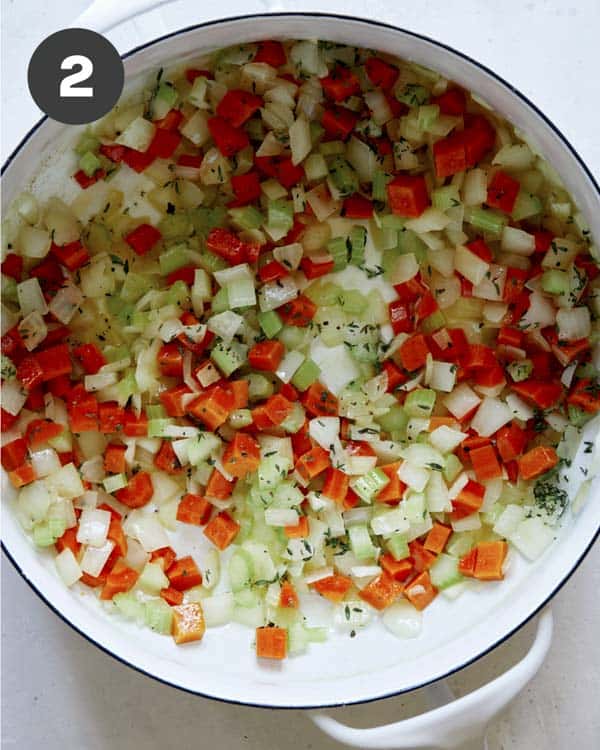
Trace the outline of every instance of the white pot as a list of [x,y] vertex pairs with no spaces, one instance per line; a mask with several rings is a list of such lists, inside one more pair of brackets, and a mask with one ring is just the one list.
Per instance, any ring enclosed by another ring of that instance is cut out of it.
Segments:
[[[3,545],[19,572],[62,618],[99,647],[133,667],[171,685],[206,696],[239,703],[276,707],[324,707],[372,700],[412,690],[457,671],[505,640],[543,607],[569,577],[592,544],[600,528],[599,484],[578,516],[566,522],[556,542],[535,564],[527,564],[515,553],[505,582],[486,584],[451,603],[440,596],[424,614],[423,634],[413,640],[398,640],[376,623],[353,638],[338,634],[324,644],[313,644],[305,655],[274,665],[258,663],[251,646],[252,633],[237,624],[209,630],[201,644],[180,648],[171,641],[106,614],[94,596],[65,589],[53,570],[52,557],[36,550],[20,528],[6,499],[2,506]],[[320,38],[385,51],[435,69],[477,94],[525,133],[557,170],[590,223],[593,234],[600,239],[600,203],[598,186],[572,147],[533,104],[486,68],[437,42],[383,24],[356,19],[307,13],[254,16],[214,22],[189,28],[140,47],[125,57],[126,90],[133,90],[155,70],[212,49],[262,38]],[[3,180],[3,206],[37,176],[36,186],[42,196],[63,192],[75,160],[68,150],[74,139],[74,129],[45,119],[29,133],[7,163]],[[598,423],[588,428],[588,439],[595,439]],[[7,498],[12,494],[3,475],[3,490]]]

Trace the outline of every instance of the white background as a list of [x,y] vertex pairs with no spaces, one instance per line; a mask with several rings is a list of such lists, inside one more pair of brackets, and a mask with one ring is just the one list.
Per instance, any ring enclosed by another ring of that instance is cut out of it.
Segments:
[[[302,712],[277,712],[229,706],[186,695],[149,680],[104,655],[64,625],[35,596],[3,558],[2,575],[2,678],[3,746],[36,750],[123,750],[139,746],[147,750],[202,748],[264,750],[329,750],[340,746],[322,737]],[[600,34],[600,4],[595,0],[459,0],[404,2],[376,3],[359,0],[280,5],[254,0],[180,0],[167,10],[157,11],[108,35],[122,52],[160,33],[164,23],[169,30],[220,16],[277,9],[334,11],[387,21],[441,40],[488,65],[534,101],[564,133],[598,178],[600,171],[598,41]],[[600,552],[598,544],[553,603],[556,627],[552,649],[540,673],[490,731],[490,750],[528,750],[532,748],[595,750],[600,746],[600,716],[597,693],[600,682],[599,626]],[[26,91],[26,66],[32,51],[47,34],[71,23],[89,0],[2,0],[2,161],[8,155],[40,114]],[[530,626],[494,653],[452,680],[457,691],[468,691],[516,661],[532,638]],[[361,726],[392,721],[420,710],[422,695],[413,695],[335,712],[342,721]]]

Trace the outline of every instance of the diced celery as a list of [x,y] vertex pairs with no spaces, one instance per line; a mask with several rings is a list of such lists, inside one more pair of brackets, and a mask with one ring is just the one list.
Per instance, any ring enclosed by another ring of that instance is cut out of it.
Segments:
[[279,200],[271,200],[268,204],[267,226],[272,229],[280,230],[286,233],[293,227],[293,204],[291,201]]
[[450,184],[433,190],[431,196],[433,207],[445,212],[450,208],[460,205],[460,198],[458,186]]
[[232,223],[241,229],[249,230],[254,229],[258,229],[264,222],[264,216],[255,206],[245,206],[243,207],[229,209],[229,213]]
[[592,415],[584,410],[569,403],[568,408],[568,418],[571,424],[577,427],[581,427],[589,421]]
[[508,221],[508,217],[505,215],[493,210],[480,207],[468,207],[465,211],[465,221],[473,226],[473,227],[491,235],[498,237],[502,234],[502,230]]
[[220,448],[221,442],[217,436],[209,432],[201,432],[196,439],[192,438],[187,447],[187,453],[190,464],[196,466],[207,459]]
[[304,291],[305,295],[314,302],[320,306],[329,306],[337,304],[342,290],[338,285],[322,280],[318,280],[307,287]]
[[306,332],[302,328],[294,326],[283,326],[278,335],[279,340],[281,341],[288,350],[297,350],[304,344]]
[[150,600],[144,603],[144,616],[145,624],[154,631],[163,634],[170,634],[172,625],[172,608],[162,599]]
[[341,197],[347,197],[357,192],[360,186],[357,172],[347,160],[341,156],[335,156],[329,166],[329,173],[332,182]]
[[434,408],[436,399],[436,391],[429,389],[415,389],[408,394],[404,404],[404,408],[408,416],[417,418],[430,417]]
[[397,404],[393,404],[387,413],[376,418],[376,420],[384,432],[398,432],[405,433],[409,418],[409,416],[401,405]]
[[327,245],[327,248],[331,255],[334,261],[333,271],[338,271],[343,270],[348,264],[348,257],[349,253],[347,241],[345,237],[336,237],[329,241]]
[[317,181],[327,177],[328,173],[327,164],[324,157],[321,153],[311,153],[306,159],[303,164],[304,169],[307,180],[312,181]]
[[379,202],[385,202],[387,197],[386,187],[388,182],[392,181],[392,175],[389,174],[380,169],[378,169],[374,172],[372,184],[372,199]]
[[167,414],[165,408],[162,404],[151,404],[146,407],[146,414],[149,419],[153,419],[166,418]]
[[88,177],[92,177],[99,168],[101,167],[101,163],[98,157],[90,151],[88,151],[80,158],[78,166]]
[[158,595],[161,589],[169,586],[169,582],[163,571],[162,567],[157,562],[146,564],[136,584],[146,591],[151,594]]
[[350,248],[350,256],[349,261],[352,265],[359,266],[364,263],[365,255],[365,250],[367,235],[366,229],[360,225],[352,228],[349,238]]
[[439,105],[424,105],[419,107],[417,118],[417,127],[422,131],[426,131],[430,129],[439,116]]
[[285,478],[290,468],[290,463],[289,459],[278,454],[266,456],[260,462],[258,470],[258,481],[260,489],[272,489],[278,486]]
[[391,553],[395,560],[401,560],[407,558],[410,553],[406,536],[399,533],[395,533],[387,540],[386,545],[387,549]]
[[166,295],[166,304],[175,305],[179,307],[183,307],[190,297],[190,290],[183,280],[176,280],[169,288]]
[[352,488],[357,495],[364,501],[370,503],[375,495],[384,487],[388,484],[390,480],[386,474],[380,468],[374,468],[366,474],[354,479],[350,483]]
[[414,83],[407,83],[402,92],[396,97],[398,100],[411,107],[419,106],[428,103],[430,95],[428,90],[422,85]]
[[469,552],[475,543],[473,532],[460,532],[458,533],[453,533],[450,538],[446,546],[446,549],[449,555],[460,558]]
[[236,342],[232,342],[228,345],[220,340],[213,348],[211,352],[211,359],[216,364],[226,377],[228,377],[246,362],[246,356],[247,354],[246,347]]
[[518,382],[528,379],[530,377],[533,370],[533,365],[532,360],[526,359],[524,360],[516,360],[509,363],[506,368],[513,381]]
[[153,120],[163,119],[167,114],[176,104],[178,97],[178,90],[168,82],[163,82],[158,85],[151,103],[151,109]]
[[274,390],[273,384],[263,375],[259,373],[250,373],[247,377],[249,385],[249,397],[250,401],[255,401],[265,399],[272,395]]
[[115,387],[118,394],[118,401],[120,406],[124,406],[132,394],[139,392],[134,370],[130,368]]
[[270,339],[274,338],[283,328],[283,323],[276,311],[272,310],[273,311],[259,312],[257,316],[258,322],[266,337]]
[[324,156],[333,156],[340,155],[345,153],[346,147],[343,141],[328,141],[319,144],[319,152]]
[[159,260],[160,268],[162,274],[167,275],[189,263],[189,246],[185,243],[177,243],[161,253]]
[[82,156],[88,152],[96,152],[100,145],[99,139],[86,130],[81,136],[75,148],[76,153],[80,156]]
[[422,321],[420,327],[423,333],[430,334],[442,328],[446,325],[446,320],[442,310],[437,310]]
[[292,411],[280,425],[287,433],[294,434],[299,431],[305,422],[306,416],[303,408],[301,404],[297,402],[294,402]]
[[174,420],[170,418],[156,418],[154,419],[149,419],[148,424],[148,437],[164,437],[166,428],[174,424]]
[[394,230],[399,231],[403,229],[406,221],[404,217],[392,214],[385,214],[380,216],[380,223],[381,229],[386,230]]
[[542,203],[538,197],[530,193],[520,190],[515,202],[511,216],[516,221],[520,221],[526,218],[540,214],[543,209]]
[[126,486],[127,486],[128,480],[126,475],[121,473],[108,476],[103,480],[103,485],[104,489],[107,493],[111,493]]
[[368,300],[357,290],[352,289],[348,290],[344,289],[345,290],[340,290],[337,301],[344,312],[354,316],[360,316],[367,308],[368,304]]
[[463,469],[463,466],[457,456],[451,453],[445,457],[445,465],[443,471],[443,476],[447,483],[453,482]]
[[400,253],[405,254],[414,254],[418,263],[424,262],[426,258],[427,247],[417,234],[411,230],[405,229],[398,233],[398,248]]
[[108,345],[103,350],[103,354],[106,359],[108,363],[116,362],[124,359],[130,356],[130,352],[127,346],[123,345],[117,346]]
[[[187,214],[190,221],[197,234],[203,237],[207,236],[211,229],[222,226],[226,223],[227,215],[227,209],[222,206],[217,206],[213,208],[209,208],[205,206],[200,206],[193,209],[188,210]],[[222,268],[227,267],[226,261],[210,253],[208,254],[217,259],[223,263]]]
[[227,287],[225,286],[220,288],[216,294],[212,297],[211,304],[211,311],[214,315],[225,311],[230,309],[228,293]]
[[301,391],[307,390],[317,379],[321,371],[317,364],[311,358],[306,358],[302,363],[293,376],[291,382],[294,387]]
[[544,292],[557,295],[567,295],[570,291],[570,283],[569,274],[564,271],[556,269],[548,269],[543,272],[541,279],[541,285]]
[[374,557],[377,550],[373,544],[366,524],[358,524],[348,528],[348,535],[351,549],[355,556],[360,560],[366,560]]
[[152,288],[153,284],[151,277],[146,276],[130,271],[126,276],[122,287],[120,293],[121,298],[126,302],[135,303],[148,291]]
[[54,544],[57,538],[61,536],[65,529],[64,526],[64,522],[60,519],[52,519],[55,521],[62,521],[62,530],[58,533],[53,533],[57,530],[55,524],[52,529],[49,520],[35,525],[32,532],[33,540],[36,546],[43,547],[48,547]]
[[165,214],[158,224],[158,228],[162,235],[163,239],[167,241],[180,240],[184,239],[190,236],[193,231],[193,225],[188,215],[183,213]]
[[1,293],[2,299],[5,301],[9,301],[14,303],[18,303],[17,284],[16,280],[11,277],[2,274]]
[[128,592],[124,593],[117,593],[112,599],[112,601],[122,615],[128,619],[140,622],[145,621],[145,608],[143,603],[139,601],[133,592]]
[[436,587],[441,590],[461,582],[464,578],[458,569],[459,558],[443,553],[439,554],[429,571],[432,584]]

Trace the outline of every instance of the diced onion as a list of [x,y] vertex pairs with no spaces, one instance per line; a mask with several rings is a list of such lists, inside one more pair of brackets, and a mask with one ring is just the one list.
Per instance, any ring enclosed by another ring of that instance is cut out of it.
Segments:
[[419,636],[422,628],[422,613],[407,601],[397,601],[386,608],[383,614],[382,619],[384,625],[391,633],[400,638],[414,638]]
[[17,293],[21,314],[25,316],[32,312],[38,312],[44,316],[49,310],[37,277],[33,277],[17,284]]
[[98,547],[90,546],[87,547],[81,560],[80,565],[82,572],[94,577],[99,576],[113,550],[115,543],[110,540],[106,540],[103,545]]
[[471,423],[471,427],[481,436],[486,437],[490,436],[512,419],[511,409],[506,404],[497,398],[486,397],[481,404]]
[[85,509],[81,512],[77,534],[77,541],[82,544],[89,545],[96,547],[102,547],[106,540],[112,514],[108,511],[100,509]]
[[82,571],[71,549],[66,547],[55,557],[55,563],[57,571],[64,584],[69,587],[78,581],[82,575]]
[[5,411],[14,416],[18,415],[27,400],[28,394],[17,380],[8,380],[3,383],[2,388],[2,407]]

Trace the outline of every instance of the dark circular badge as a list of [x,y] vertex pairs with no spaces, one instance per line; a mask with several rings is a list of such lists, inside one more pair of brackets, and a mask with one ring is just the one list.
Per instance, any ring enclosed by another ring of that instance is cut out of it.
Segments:
[[30,61],[28,71],[28,84],[30,92],[37,105],[51,118],[66,124],[84,124],[97,120],[108,112],[116,103],[123,89],[124,77],[123,63],[115,47],[103,36],[93,31],[80,28],[73,28],[56,32],[45,39],[36,49]]

